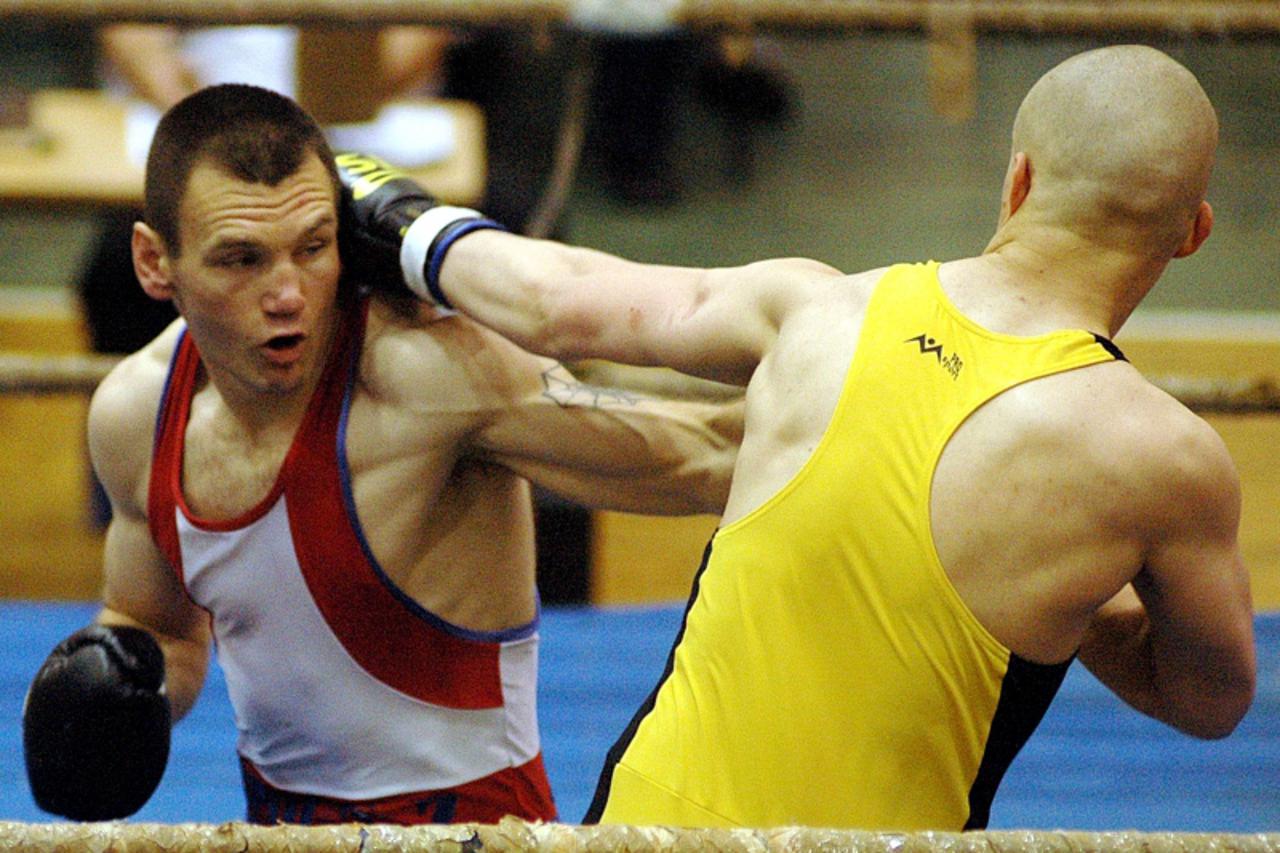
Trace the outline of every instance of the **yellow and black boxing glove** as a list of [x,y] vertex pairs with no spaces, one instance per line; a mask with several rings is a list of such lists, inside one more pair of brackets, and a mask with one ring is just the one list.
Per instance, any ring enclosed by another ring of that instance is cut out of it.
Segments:
[[37,806],[48,812],[83,822],[126,818],[142,807],[158,787],[170,753],[171,711],[166,694],[163,651],[149,632],[132,627],[93,625],[77,631],[56,646],[36,674],[23,706],[23,744],[28,778]]
[[443,205],[408,175],[378,158],[355,152],[339,152],[334,156],[342,186],[339,240],[345,269],[356,274],[363,282],[375,288],[406,287],[419,299],[447,309],[452,308],[439,286],[438,275],[446,252],[459,237],[479,229],[507,229],[471,208]]

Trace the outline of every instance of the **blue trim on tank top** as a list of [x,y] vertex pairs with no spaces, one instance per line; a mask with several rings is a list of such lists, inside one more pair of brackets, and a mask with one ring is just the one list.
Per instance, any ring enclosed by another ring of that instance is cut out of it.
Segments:
[[[516,641],[532,636],[538,628],[541,614],[540,598],[535,589],[535,614],[532,620],[524,625],[498,631],[478,631],[459,626],[429,611],[398,587],[385,572],[371,550],[356,511],[347,456],[345,450],[345,438],[355,383],[356,369],[347,371],[341,413],[336,436],[335,456],[338,463],[344,503],[348,518],[363,553],[379,579],[399,602],[416,616],[445,632],[470,641],[496,643]],[[352,360],[358,360],[361,348],[355,348],[351,356]]]
[[164,385],[159,405],[156,412],[153,434],[153,449],[159,445],[167,408],[171,393],[175,366],[188,330],[185,323],[178,335],[173,351],[170,356]]

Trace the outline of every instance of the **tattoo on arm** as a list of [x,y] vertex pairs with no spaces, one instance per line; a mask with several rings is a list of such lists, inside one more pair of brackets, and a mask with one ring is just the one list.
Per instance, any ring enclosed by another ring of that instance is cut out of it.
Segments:
[[557,364],[543,372],[544,396],[550,399],[563,408],[582,407],[599,409],[620,406],[635,406],[640,399],[638,395],[619,389],[581,383],[564,365]]

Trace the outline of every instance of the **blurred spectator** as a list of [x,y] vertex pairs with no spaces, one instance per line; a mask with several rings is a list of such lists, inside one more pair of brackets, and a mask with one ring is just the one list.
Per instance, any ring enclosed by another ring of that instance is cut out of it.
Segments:
[[740,178],[751,171],[752,134],[763,125],[781,125],[794,114],[793,91],[767,43],[753,37],[733,35],[706,37],[675,28],[644,35],[605,35],[599,41],[599,69],[595,107],[595,137],[607,188],[614,197],[632,203],[667,204],[679,199],[682,179],[673,148],[679,130],[677,116],[682,92],[688,92],[721,119],[727,138],[728,173]]

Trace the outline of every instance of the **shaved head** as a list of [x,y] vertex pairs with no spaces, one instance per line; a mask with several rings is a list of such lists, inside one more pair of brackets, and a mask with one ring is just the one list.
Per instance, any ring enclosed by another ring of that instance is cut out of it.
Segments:
[[1064,227],[1102,244],[1149,244],[1153,252],[1173,251],[1187,235],[1206,192],[1219,129],[1213,106],[1192,73],[1165,54],[1147,46],[1127,45],[1094,50],[1074,56],[1047,72],[1030,90],[1019,109],[1013,128],[1013,151],[1026,153],[1032,173],[1032,189],[1026,201],[1026,212],[1045,225]]

